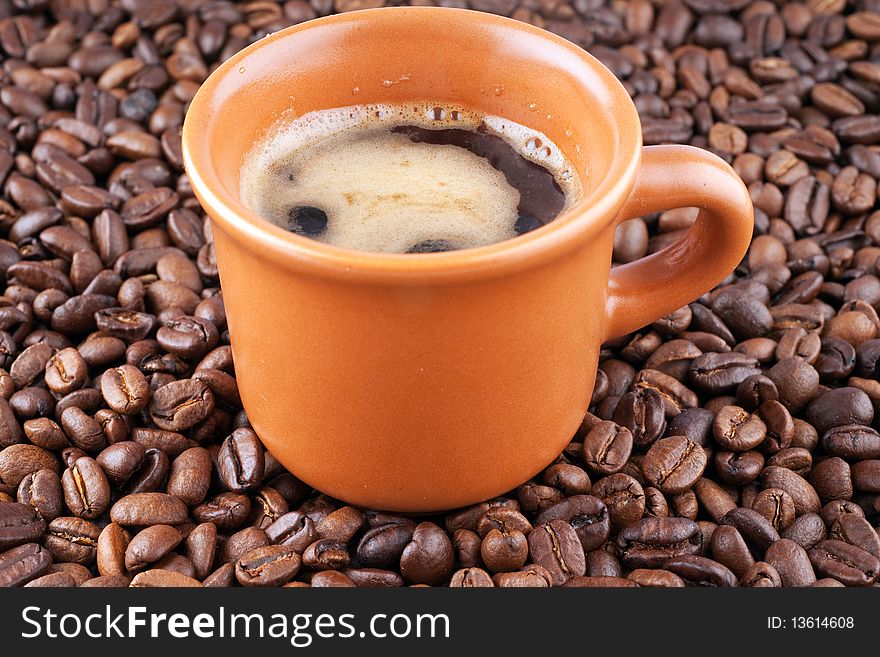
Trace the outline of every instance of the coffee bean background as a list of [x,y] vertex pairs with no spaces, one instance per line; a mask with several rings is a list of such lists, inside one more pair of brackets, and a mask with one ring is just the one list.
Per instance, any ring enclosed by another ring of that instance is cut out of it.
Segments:
[[[179,126],[197,87],[222,60],[270,32],[328,13],[383,6],[384,0],[264,0],[236,3],[220,0],[0,0],[0,276],[4,277],[0,309],[0,585],[13,586],[737,586],[872,586],[880,582],[880,423],[880,209],[880,0],[652,0],[442,0],[441,4],[504,14],[551,30],[590,50],[620,78],[640,112],[645,143],[688,143],[709,149],[731,163],[748,186],[755,205],[755,237],[743,262],[718,288],[636,333],[603,345],[591,409],[568,448],[544,472],[501,498],[438,516],[412,517],[357,509],[308,489],[264,451],[240,406],[210,228],[182,169]],[[686,207],[627,221],[616,232],[614,261],[630,262],[678,240],[697,215]]]

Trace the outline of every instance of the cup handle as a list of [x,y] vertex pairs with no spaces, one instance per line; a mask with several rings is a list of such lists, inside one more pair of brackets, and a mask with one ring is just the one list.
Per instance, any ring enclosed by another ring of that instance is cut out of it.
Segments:
[[618,222],[654,212],[680,207],[696,206],[700,208],[697,219],[682,239],[658,252],[634,262],[613,268],[610,275],[606,309],[605,340],[618,337],[646,325],[688,303],[714,287],[737,266],[748,249],[754,225],[753,205],[746,187],[731,167],[718,157],[702,149],[690,146],[663,145],[644,147],[635,185],[617,218]]

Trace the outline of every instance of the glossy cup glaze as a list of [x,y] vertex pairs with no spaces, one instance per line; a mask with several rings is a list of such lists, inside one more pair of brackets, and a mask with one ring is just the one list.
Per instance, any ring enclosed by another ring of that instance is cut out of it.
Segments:
[[[598,61],[568,41],[523,23],[479,12],[432,8],[392,8],[342,14],[305,23],[268,36],[229,59],[206,81],[192,102],[183,130],[184,160],[194,191],[211,218],[241,398],[253,427],[275,457],[305,482],[339,499],[363,506],[406,512],[429,512],[470,504],[511,490],[550,463],[571,439],[589,404],[601,341],[643,326],[709,290],[735,267],[748,247],[753,219],[750,196],[731,168],[710,153],[689,147],[642,147],[638,114],[622,86]],[[338,248],[289,233],[256,216],[239,201],[239,177],[245,153],[280,119],[333,107],[426,100],[455,103],[509,118],[545,133],[565,152],[584,182],[584,200],[551,223],[518,238],[475,249],[420,255],[365,253]],[[700,218],[681,241],[658,253],[610,272],[614,228],[621,220],[679,206],[700,206]]]

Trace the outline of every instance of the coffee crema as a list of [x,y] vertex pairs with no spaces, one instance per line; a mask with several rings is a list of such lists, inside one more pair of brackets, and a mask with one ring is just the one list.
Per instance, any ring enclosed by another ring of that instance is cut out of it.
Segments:
[[582,182],[559,148],[541,133],[504,118],[435,103],[399,105],[363,105],[312,112],[274,128],[246,157],[240,180],[242,200],[247,207],[285,229],[336,246],[363,251],[397,253],[425,253],[478,247],[510,239],[546,224],[579,200]]

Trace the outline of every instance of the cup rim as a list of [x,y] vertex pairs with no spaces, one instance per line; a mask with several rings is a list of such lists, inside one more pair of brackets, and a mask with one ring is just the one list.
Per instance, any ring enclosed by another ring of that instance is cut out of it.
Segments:
[[[572,249],[613,219],[633,186],[641,157],[642,138],[639,117],[631,99],[621,83],[599,60],[568,40],[540,28],[509,18],[469,9],[407,6],[360,10],[313,19],[269,35],[241,50],[223,63],[202,84],[192,100],[182,127],[182,157],[192,189],[209,216],[238,241],[283,265],[299,264],[314,273],[344,280],[359,279],[364,281],[424,283],[495,275],[540,264]],[[361,251],[334,246],[291,233],[264,219],[227,191],[213,165],[209,144],[213,108],[223,101],[219,92],[224,80],[236,73],[241,60],[276,41],[296,38],[301,33],[332,24],[358,23],[373,27],[378,20],[404,20],[442,13],[443,20],[484,21],[505,29],[530,33],[566,49],[601,81],[612,106],[618,127],[615,153],[599,184],[594,190],[549,223],[528,233],[485,246],[430,254],[400,254]]]

